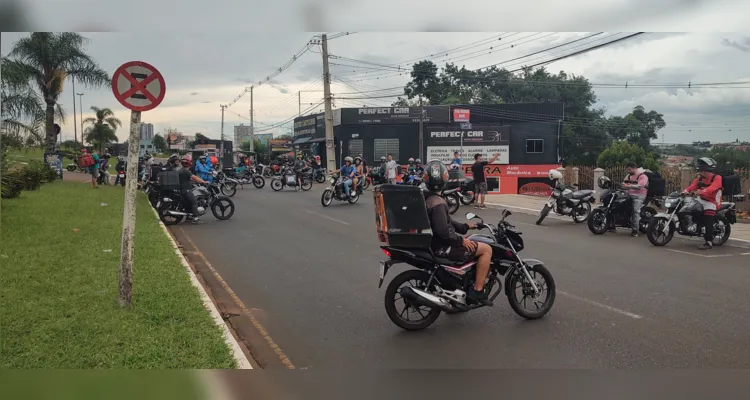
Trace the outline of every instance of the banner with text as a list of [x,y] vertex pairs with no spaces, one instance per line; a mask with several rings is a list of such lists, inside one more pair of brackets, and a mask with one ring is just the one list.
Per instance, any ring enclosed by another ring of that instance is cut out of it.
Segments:
[[[509,164],[509,145],[504,145],[468,146],[465,144],[463,148],[463,156],[464,164],[471,164],[475,154],[482,154],[484,160],[488,160],[498,153],[501,155],[494,164]],[[454,152],[461,152],[461,146],[427,146],[427,161],[439,160],[446,164],[451,162],[454,157]]]

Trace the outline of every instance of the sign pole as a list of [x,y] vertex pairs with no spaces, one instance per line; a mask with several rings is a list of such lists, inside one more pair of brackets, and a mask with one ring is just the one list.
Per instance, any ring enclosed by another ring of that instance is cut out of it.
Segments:
[[119,291],[118,302],[121,307],[126,308],[130,306],[132,298],[133,275],[132,268],[134,252],[134,241],[136,221],[136,194],[138,178],[138,162],[140,135],[141,112],[137,111],[131,111],[130,126],[130,132],[128,140],[128,149],[127,170],[123,219],[123,226],[121,246],[121,253],[119,275]]

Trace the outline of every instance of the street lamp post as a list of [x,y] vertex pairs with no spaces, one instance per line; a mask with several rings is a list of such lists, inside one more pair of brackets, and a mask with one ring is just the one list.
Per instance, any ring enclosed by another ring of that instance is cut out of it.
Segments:
[[[83,122],[83,116],[82,99],[83,93],[76,93],[79,97],[80,113],[80,125],[81,133],[82,143],[84,143],[84,139]],[[75,120],[74,123],[75,125]]]

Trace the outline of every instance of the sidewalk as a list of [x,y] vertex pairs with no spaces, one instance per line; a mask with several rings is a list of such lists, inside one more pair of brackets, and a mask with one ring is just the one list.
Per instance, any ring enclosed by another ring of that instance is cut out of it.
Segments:
[[[491,206],[507,208],[516,211],[536,215],[541,211],[547,198],[527,195],[497,195],[487,195],[486,204]],[[744,242],[745,245],[750,244],[750,223],[743,222],[739,222],[732,226],[730,241],[734,240]],[[551,215],[546,218],[569,219],[553,215]]]

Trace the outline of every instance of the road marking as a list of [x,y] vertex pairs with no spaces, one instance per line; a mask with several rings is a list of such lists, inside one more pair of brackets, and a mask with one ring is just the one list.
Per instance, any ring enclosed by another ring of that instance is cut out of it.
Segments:
[[747,256],[745,255],[750,255],[750,252],[746,253],[741,253],[738,255]]
[[295,369],[294,365],[288,357],[284,353],[280,347],[274,342],[270,335],[231,288],[223,279],[210,263],[200,250],[184,231],[182,227],[179,228],[190,245],[194,248],[198,255],[205,263],[222,286],[239,307],[265,340],[269,346],[276,353],[283,365],[287,366],[287,369]]
[[720,254],[708,255],[700,254],[684,251],[672,249],[663,249],[665,250],[673,252],[682,254],[708,258],[730,257],[734,255],[730,254]]
[[568,297],[577,300],[617,313],[634,319],[639,319],[644,318],[640,315],[636,314],[598,302],[561,291],[557,291],[557,293]]
[[347,222],[334,218],[321,214],[307,210],[304,211],[308,213],[314,215],[345,225],[349,226],[350,224]]

